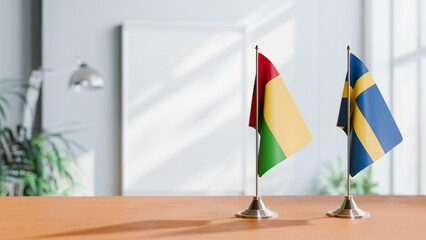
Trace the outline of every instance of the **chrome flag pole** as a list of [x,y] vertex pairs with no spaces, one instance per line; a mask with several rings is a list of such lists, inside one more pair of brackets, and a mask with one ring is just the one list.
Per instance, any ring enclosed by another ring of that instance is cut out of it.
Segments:
[[258,88],[259,84],[258,77],[258,46],[257,44],[255,48],[256,52],[255,54],[256,62],[256,72],[255,76],[256,86],[256,152],[255,150],[256,158],[256,170],[255,174],[256,178],[256,198],[259,198],[258,188],[259,174],[258,176],[259,156],[259,118],[258,120],[259,114],[259,92]]
[[256,95],[256,152],[256,174],[255,172],[256,180],[256,194],[253,199],[249,207],[246,209],[237,213],[236,216],[240,218],[254,218],[258,219],[265,218],[274,218],[278,216],[278,214],[268,209],[263,202],[259,194],[258,188],[259,176],[258,172],[259,160],[259,120],[258,122],[259,116],[259,92],[258,88],[259,84],[258,75],[258,50],[259,48],[257,44],[255,48],[256,52],[256,68],[255,81],[256,89],[255,87]]
[[367,218],[370,216],[369,213],[364,211],[357,207],[352,195],[350,193],[350,173],[351,151],[351,94],[350,59],[350,45],[347,48],[347,107],[347,127],[346,125],[347,133],[347,193],[343,202],[340,207],[334,210],[327,212],[327,215],[332,217],[349,218]]

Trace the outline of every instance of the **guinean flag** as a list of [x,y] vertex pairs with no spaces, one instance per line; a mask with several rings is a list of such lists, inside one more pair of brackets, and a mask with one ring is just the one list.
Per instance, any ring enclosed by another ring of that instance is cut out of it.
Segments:
[[[278,72],[272,63],[263,55],[258,53],[258,75],[259,91],[258,105],[259,125],[260,143],[258,165],[258,174],[261,176],[274,166],[287,158],[311,141],[311,136],[288,90]],[[256,128],[256,82],[255,82],[249,122],[249,126]]]

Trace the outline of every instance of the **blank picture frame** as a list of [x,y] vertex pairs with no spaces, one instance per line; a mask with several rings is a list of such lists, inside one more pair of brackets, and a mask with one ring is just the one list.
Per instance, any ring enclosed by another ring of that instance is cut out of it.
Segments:
[[236,25],[185,22],[181,23],[153,22],[125,22],[122,27],[122,109],[121,113],[122,127],[121,141],[122,155],[122,195],[230,195],[243,194],[245,185],[246,169],[245,163],[247,116],[247,82],[245,49],[247,40],[244,28]]

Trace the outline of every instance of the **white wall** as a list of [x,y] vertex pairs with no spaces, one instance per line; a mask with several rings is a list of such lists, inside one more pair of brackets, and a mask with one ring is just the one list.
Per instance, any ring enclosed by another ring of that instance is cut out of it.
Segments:
[[[317,0],[249,1],[207,1],[185,0],[180,1],[96,0],[44,0],[43,5],[43,61],[46,66],[59,67],[72,64],[74,57],[80,56],[105,76],[107,86],[102,91],[77,93],[69,92],[66,88],[68,79],[64,74],[44,83],[43,108],[43,126],[49,127],[71,121],[80,121],[88,127],[87,131],[76,134],[74,138],[89,149],[95,159],[94,166],[95,195],[114,195],[120,193],[120,76],[120,25],[126,20],[183,21],[218,22],[247,25],[250,34],[248,54],[254,58],[253,46],[259,43],[263,53],[271,59],[279,70],[292,94],[313,135],[313,142],[299,153],[273,169],[261,179],[261,194],[313,194],[322,161],[333,159],[338,155],[345,156],[345,135],[335,126],[346,67],[346,47],[349,43],[356,54],[362,57],[363,46],[362,39],[362,1]],[[253,68],[248,81],[252,82]],[[247,126],[247,133],[254,135]],[[251,184],[248,188],[253,189]]]
[[[380,88],[381,93],[391,109],[392,109],[391,102],[391,67],[390,63],[391,53],[390,15],[390,1],[384,0],[366,2],[365,6],[366,12],[366,27],[364,36],[365,38],[365,48],[366,52],[365,57],[365,62],[372,73],[376,82]],[[393,192],[391,172],[391,155],[394,152],[392,151],[373,165],[377,166],[373,168],[374,180],[379,183],[377,190],[379,194],[392,194]],[[376,13],[380,11],[380,15]]]
[[[31,69],[31,8],[30,0],[0,0],[0,79],[10,78],[15,79],[28,79]],[[14,128],[16,123],[20,123],[22,112],[22,103],[16,98],[10,98],[12,104],[11,108],[8,112],[8,118],[7,125]]]
[[[421,11],[416,9],[416,1],[394,1],[394,6],[391,6],[392,2],[386,0],[368,1],[365,6],[366,10],[366,31],[365,36],[366,58],[370,70],[392,112],[396,122],[403,137],[403,141],[381,160],[375,163],[374,172],[375,181],[379,183],[377,191],[381,194],[409,195],[426,193],[426,166],[423,162],[426,147],[424,121],[426,114],[426,108],[423,93],[426,87],[423,80],[426,76],[422,71],[421,62],[422,54],[420,48],[420,40],[418,36],[420,29],[416,27],[421,19],[416,16]],[[425,1],[417,1],[422,4]]]
[[[317,161],[334,160],[339,156],[346,165],[346,134],[336,127],[338,113],[340,105],[340,98],[342,94],[347,65],[346,61],[347,57],[346,46],[350,45],[352,54],[353,53],[362,59],[364,54],[363,33],[363,1],[336,1],[325,1],[324,4],[318,3],[319,11],[319,15],[317,24],[318,28],[317,33],[318,39],[316,47],[317,51],[316,58],[316,63],[317,69],[316,74],[317,86],[316,91],[318,95],[314,101],[317,101],[317,112],[314,121],[317,121],[316,130],[317,128],[316,137],[317,145],[315,158]],[[316,170],[320,169],[320,163],[317,163]],[[315,173],[314,168],[311,173]]]

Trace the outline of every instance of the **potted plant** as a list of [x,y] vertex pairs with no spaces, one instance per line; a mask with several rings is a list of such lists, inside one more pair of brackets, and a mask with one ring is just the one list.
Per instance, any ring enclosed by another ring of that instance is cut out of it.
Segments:
[[[320,177],[320,181],[321,185],[319,193],[324,194],[338,195],[342,195],[346,194],[347,185],[347,170],[343,163],[341,157],[337,157],[337,158],[334,162],[330,161],[325,162],[323,170],[326,170]],[[378,185],[372,178],[372,172],[371,165],[354,177],[351,181],[350,185],[352,194],[361,195],[377,194],[375,189]]]
[[82,147],[64,135],[68,130],[54,132],[50,131],[42,131],[32,136],[26,132],[33,130],[19,125],[14,130],[3,125],[7,116],[7,112],[10,108],[10,103],[7,96],[12,95],[22,100],[25,105],[26,101],[24,91],[32,86],[21,81],[11,80],[2,80],[0,83],[0,195],[7,196],[29,196],[52,195],[68,195],[75,183],[73,168],[77,167],[75,160],[74,148],[80,148]]

